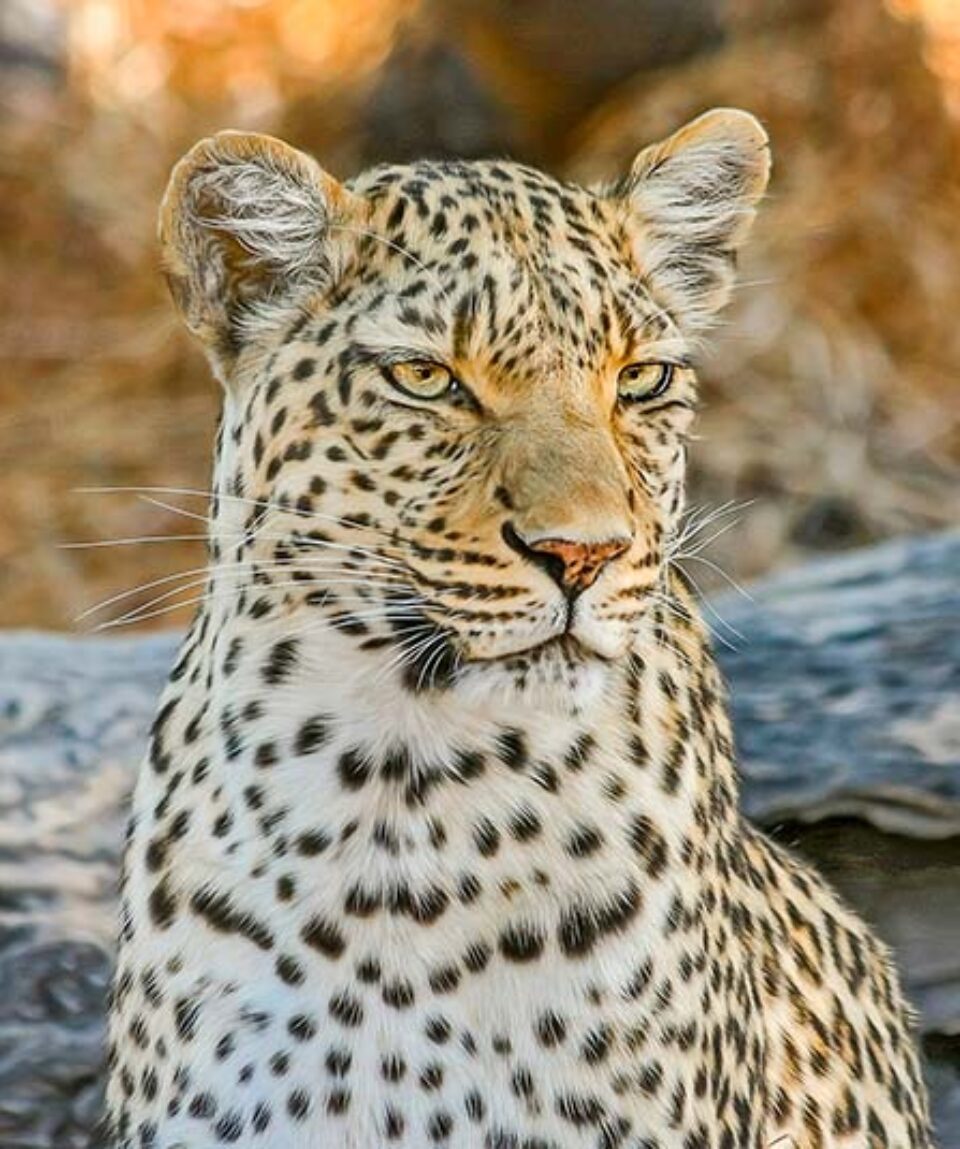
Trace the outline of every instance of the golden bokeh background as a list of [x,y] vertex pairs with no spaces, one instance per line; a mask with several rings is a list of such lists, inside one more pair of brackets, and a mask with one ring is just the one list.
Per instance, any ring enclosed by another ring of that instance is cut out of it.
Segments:
[[[194,521],[131,493],[87,494],[78,487],[206,489],[218,395],[197,349],[179,329],[156,268],[155,210],[171,164],[197,137],[225,126],[270,131],[311,152],[341,178],[373,162],[424,156],[510,154],[574,178],[607,178],[620,172],[640,146],[713,104],[744,105],[765,120],[774,144],[775,177],[743,269],[744,285],[703,364],[704,410],[694,456],[693,499],[699,505],[746,504],[717,523],[738,520],[707,552],[730,575],[744,580],[816,553],[958,524],[960,501],[960,2],[947,0],[409,0],[4,0],[0,28],[0,625],[74,629],[76,616],[102,599],[204,561]],[[72,543],[145,536],[159,542],[79,549]],[[154,615],[139,626],[182,625],[183,610]],[[124,600],[125,608],[144,606],[155,592],[145,589]],[[82,630],[117,615],[107,610],[80,624]],[[699,571],[708,587],[721,576],[705,563]],[[200,509],[198,502],[160,496],[160,501]]]

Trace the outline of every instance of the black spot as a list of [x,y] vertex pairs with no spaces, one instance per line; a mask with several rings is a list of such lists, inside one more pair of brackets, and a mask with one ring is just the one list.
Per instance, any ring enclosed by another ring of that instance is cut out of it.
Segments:
[[502,762],[512,770],[521,771],[527,766],[529,755],[525,737],[522,731],[515,728],[511,728],[502,732],[497,739],[497,752]]
[[295,752],[299,755],[309,754],[323,746],[329,739],[329,732],[326,718],[316,716],[306,721],[299,729],[295,738],[294,745]]
[[500,843],[500,833],[489,818],[483,817],[474,825],[473,836],[477,849],[483,857],[490,857],[497,853]]
[[408,780],[414,772],[415,767],[407,747],[403,746],[397,746],[388,750],[384,756],[380,769],[383,778],[393,781],[402,782]]
[[194,894],[190,903],[192,911],[207,922],[215,930],[225,933],[235,933],[249,940],[259,948],[265,950],[271,949],[274,944],[272,935],[268,929],[248,912],[238,910],[228,895],[204,888]]
[[429,986],[434,993],[441,994],[453,992],[459,985],[461,978],[460,970],[454,963],[436,968],[429,974]]
[[269,1106],[263,1102],[258,1102],[253,1111],[251,1121],[252,1129],[258,1133],[264,1132],[270,1124],[272,1115]]
[[629,842],[633,849],[642,860],[650,877],[655,879],[662,874],[668,864],[669,849],[663,836],[647,815],[635,815],[631,820],[629,832]]
[[589,909],[581,904],[574,904],[562,913],[558,933],[558,940],[564,953],[572,957],[582,956],[592,949],[597,939],[597,930],[595,921]]
[[631,760],[637,767],[644,768],[648,766],[650,761],[649,753],[645,743],[639,735],[633,735],[628,746],[628,753]]
[[274,742],[264,742],[257,747],[254,760],[257,767],[264,768],[268,768],[276,764],[279,759],[277,748]]
[[542,829],[542,823],[536,811],[531,807],[525,805],[516,811],[509,824],[510,833],[516,841],[521,842],[529,841],[539,835]]
[[565,845],[565,851],[571,856],[577,858],[586,857],[591,855],[601,848],[604,839],[602,833],[594,826],[586,824],[580,824],[572,831]]
[[482,891],[482,887],[478,878],[473,873],[468,873],[461,876],[458,882],[457,891],[460,901],[464,904],[470,904],[476,900]]
[[348,1028],[356,1028],[362,1023],[364,1016],[363,1006],[359,1000],[346,992],[341,992],[330,999],[328,1008],[330,1015],[341,1024]]
[[295,1016],[289,1020],[287,1028],[291,1036],[296,1040],[300,1042],[306,1042],[312,1039],[317,1034],[317,1026],[315,1021],[307,1015],[301,1014]]
[[403,1135],[405,1127],[405,1120],[402,1114],[395,1107],[387,1106],[385,1113],[385,1120],[384,1124],[385,1134],[388,1140],[399,1140]]
[[382,972],[379,962],[375,958],[368,957],[357,963],[355,969],[358,980],[364,984],[375,984],[380,980]]
[[415,1002],[415,995],[413,987],[408,981],[398,980],[383,985],[382,994],[383,1001],[388,1005],[397,1009],[404,1009],[409,1007]]
[[195,998],[185,998],[177,1001],[174,1009],[175,1024],[178,1035],[183,1041],[190,1041],[195,1037],[201,1008]]
[[352,1064],[352,1055],[349,1050],[339,1047],[329,1049],[325,1058],[325,1065],[329,1074],[335,1078],[342,1079],[347,1076]]
[[343,785],[349,790],[355,791],[361,789],[370,776],[370,766],[355,749],[349,749],[339,756],[337,767],[338,774]]
[[492,948],[485,942],[479,941],[470,944],[463,953],[463,965],[470,973],[478,973],[485,969],[492,955]]
[[588,733],[584,733],[577,738],[567,751],[564,758],[564,763],[567,769],[573,772],[581,770],[595,745],[595,739]]
[[309,1114],[311,1105],[309,1096],[305,1089],[297,1089],[290,1094],[287,1100],[287,1110],[289,1114],[294,1120],[301,1121]]
[[326,1111],[332,1115],[341,1115],[345,1113],[349,1110],[351,1099],[351,1094],[349,1090],[339,1088],[331,1091],[327,1100]]
[[428,1092],[434,1091],[442,1086],[444,1078],[444,1071],[442,1065],[434,1062],[424,1067],[419,1077],[419,1083],[422,1089]]
[[588,1064],[593,1065],[601,1063],[608,1055],[613,1037],[611,1028],[607,1025],[602,1025],[589,1031],[585,1037],[581,1049],[581,1056]]
[[294,958],[287,955],[281,955],[276,962],[276,971],[281,980],[287,984],[295,986],[302,984],[306,978],[302,965]]
[[396,1083],[403,1079],[407,1071],[406,1063],[402,1056],[395,1054],[391,1054],[381,1059],[381,1074],[384,1079],[392,1083]]
[[561,1094],[556,1101],[556,1110],[562,1118],[577,1127],[600,1124],[605,1115],[605,1106],[596,1096],[579,1094]]
[[208,1092],[202,1092],[195,1095],[191,1100],[188,1109],[189,1116],[195,1119],[209,1119],[216,1115],[217,1107],[217,1103],[213,1096]]
[[242,1116],[235,1111],[229,1111],[220,1118],[214,1127],[214,1133],[221,1142],[231,1143],[239,1141],[244,1131],[244,1122]]
[[448,1138],[453,1129],[454,1122],[451,1116],[447,1113],[443,1111],[439,1111],[433,1114],[428,1123],[428,1134],[433,1142],[439,1142]]
[[533,1078],[529,1069],[525,1067],[519,1067],[513,1074],[511,1080],[511,1087],[512,1091],[516,1096],[526,1098],[532,1098],[535,1092]]
[[562,1043],[565,1039],[567,1030],[566,1023],[562,1017],[554,1011],[547,1011],[538,1018],[536,1029],[537,1039],[543,1047],[551,1048]]
[[301,931],[301,938],[309,946],[331,959],[339,958],[345,949],[346,943],[344,938],[337,926],[323,917],[314,916]]
[[481,753],[474,751],[458,751],[454,759],[453,772],[458,781],[467,782],[482,775],[486,767],[485,759]]
[[421,924],[428,925],[437,920],[445,911],[449,904],[449,895],[440,886],[431,886],[411,897],[408,912],[410,917],[415,921]]
[[443,1017],[438,1015],[428,1019],[425,1029],[425,1032],[428,1039],[437,1044],[443,1044],[447,1042],[451,1034],[451,1027],[449,1022]]
[[349,915],[359,917],[369,917],[382,907],[382,897],[377,891],[371,890],[356,882],[347,893],[344,904],[344,910]]
[[262,676],[265,682],[270,685],[277,685],[287,680],[297,664],[298,641],[294,639],[284,639],[275,643],[262,670]]
[[147,868],[150,872],[156,872],[162,868],[166,860],[168,846],[167,841],[163,838],[155,838],[149,843],[145,853],[145,860]]
[[324,852],[331,843],[331,838],[326,832],[320,829],[315,829],[299,835],[296,841],[296,849],[301,856],[308,857],[316,856]]
[[178,902],[174,895],[168,878],[163,877],[152,890],[148,902],[150,917],[156,927],[160,929],[165,929],[169,927],[176,917]]
[[470,1120],[475,1123],[481,1122],[485,1116],[486,1108],[485,1104],[481,1095],[477,1090],[472,1090],[464,1097],[464,1107],[467,1115]]
[[519,963],[532,961],[540,957],[543,951],[545,940],[542,932],[529,924],[517,923],[508,926],[500,933],[499,948],[502,955],[508,960]]

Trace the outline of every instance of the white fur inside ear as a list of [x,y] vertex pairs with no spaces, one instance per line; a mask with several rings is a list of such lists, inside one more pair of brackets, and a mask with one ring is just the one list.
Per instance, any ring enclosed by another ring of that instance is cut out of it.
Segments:
[[666,157],[646,172],[635,173],[633,201],[660,231],[666,231],[688,243],[722,243],[735,244],[752,220],[755,212],[755,196],[751,193],[757,178],[753,167],[745,158],[739,142],[714,139],[692,145],[675,155]]
[[637,251],[638,261],[656,294],[681,327],[691,332],[707,327],[728,298],[733,284],[735,254],[748,232],[770,171],[766,134],[754,118],[736,110],[719,110],[702,116],[661,143],[645,148],[635,160],[625,190],[630,209],[642,226],[642,238]]
[[193,181],[190,210],[191,221],[197,226],[232,236],[253,259],[271,271],[299,281],[324,278],[326,263],[324,256],[329,220],[322,189],[299,180],[265,157],[226,161],[207,171],[197,173]]

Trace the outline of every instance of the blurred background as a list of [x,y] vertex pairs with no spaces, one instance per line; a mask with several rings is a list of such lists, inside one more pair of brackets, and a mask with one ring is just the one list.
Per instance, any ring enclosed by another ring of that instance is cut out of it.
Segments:
[[[171,164],[198,137],[228,125],[272,132],[311,152],[341,178],[375,162],[416,157],[509,155],[585,181],[616,176],[642,146],[713,104],[743,105],[761,117],[772,135],[776,174],[743,270],[743,285],[703,364],[704,408],[694,458],[692,499],[701,506],[727,506],[709,556],[741,581],[809,556],[960,521],[960,0],[339,0],[2,0],[0,27],[0,625],[73,629],[76,616],[103,598],[204,562],[202,544],[192,537],[200,524],[128,493],[82,494],[83,487],[207,488],[218,393],[198,350],[179,327],[157,270],[155,211]],[[75,550],[62,544],[141,536],[160,542]],[[140,628],[183,624],[183,610],[142,620]],[[125,610],[146,603],[157,592],[146,589],[123,600]],[[705,588],[721,577],[706,564],[701,571]]]

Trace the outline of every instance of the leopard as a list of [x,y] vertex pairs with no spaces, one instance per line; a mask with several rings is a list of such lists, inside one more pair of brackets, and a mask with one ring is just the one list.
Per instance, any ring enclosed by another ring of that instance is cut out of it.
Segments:
[[749,112],[719,107],[640,151],[626,173],[583,187],[506,158],[385,163],[341,182],[303,151],[257,132],[224,131],[200,142],[176,165],[160,208],[161,261],[177,310],[202,345],[223,394],[211,490],[202,506],[208,550],[195,612],[161,698],[134,791],[120,887],[119,948],[109,1010],[107,1121],[119,1149],[431,1149],[929,1149],[934,1143],[911,1013],[890,950],[808,864],[745,820],[726,693],[696,592],[678,562],[701,349],[734,287],[737,258],[769,181],[771,148],[764,128]]

